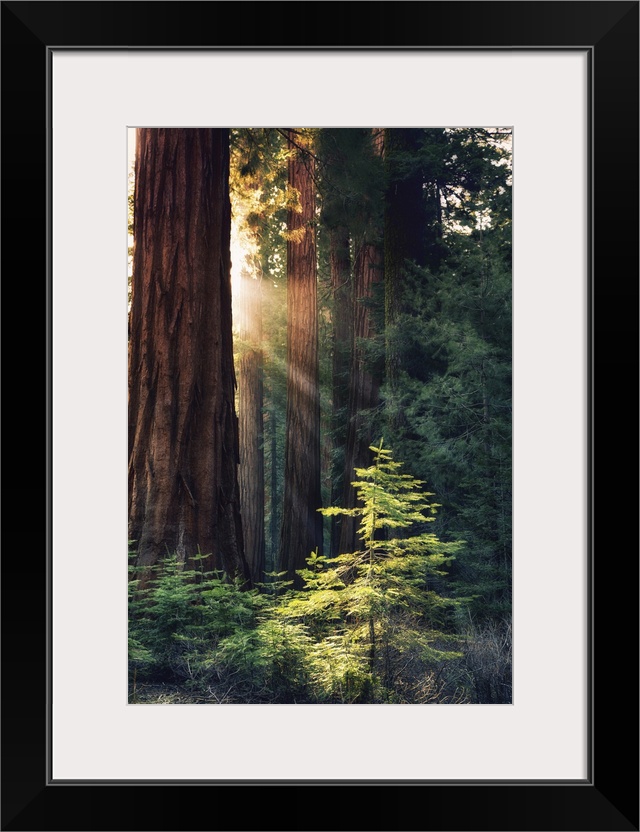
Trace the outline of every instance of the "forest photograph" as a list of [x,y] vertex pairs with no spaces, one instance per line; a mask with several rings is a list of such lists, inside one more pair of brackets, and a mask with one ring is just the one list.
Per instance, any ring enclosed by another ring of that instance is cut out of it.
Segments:
[[132,704],[512,704],[512,132],[510,127],[131,128],[128,183],[128,703]]

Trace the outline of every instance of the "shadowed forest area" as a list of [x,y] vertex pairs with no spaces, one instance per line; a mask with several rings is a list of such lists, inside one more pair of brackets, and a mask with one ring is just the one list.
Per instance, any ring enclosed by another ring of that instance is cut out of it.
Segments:
[[129,193],[129,703],[376,704],[503,704],[512,702],[511,583],[512,137],[509,128],[138,128]]

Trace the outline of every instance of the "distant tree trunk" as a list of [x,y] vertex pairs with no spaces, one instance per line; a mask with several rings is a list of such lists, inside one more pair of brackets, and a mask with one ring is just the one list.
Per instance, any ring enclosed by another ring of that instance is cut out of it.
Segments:
[[[371,464],[371,453],[368,447],[374,442],[366,421],[372,410],[379,404],[379,389],[384,368],[371,361],[365,350],[365,344],[370,343],[376,335],[373,314],[373,307],[377,286],[383,282],[383,254],[378,239],[381,235],[375,218],[371,218],[366,233],[356,244],[354,267],[352,314],[352,356],[350,374],[346,445],[342,505],[346,508],[354,508],[357,503],[356,493],[351,483],[356,477],[354,468],[367,467]],[[339,553],[355,552],[360,544],[357,535],[359,524],[357,518],[342,516]],[[383,152],[383,130],[373,129],[371,141],[371,149],[375,158],[381,159]]]
[[277,571],[278,567],[277,563],[279,539],[278,535],[279,525],[279,517],[278,513],[279,503],[278,497],[277,438],[277,424],[276,407],[272,404],[269,414],[269,424],[271,433],[270,440],[270,518],[270,560],[269,571]]
[[[346,508],[356,507],[356,493],[351,483],[356,477],[354,469],[368,467],[371,463],[371,453],[368,447],[373,443],[365,419],[379,402],[379,391],[382,369],[371,365],[363,345],[374,337],[375,331],[372,315],[371,302],[374,295],[376,284],[382,282],[382,255],[377,244],[363,243],[358,248],[354,265],[354,303],[353,307],[354,323],[353,331],[354,341],[349,390],[348,422],[345,455],[345,470],[342,506]],[[356,551],[360,543],[357,536],[359,522],[357,518],[344,516],[342,522],[339,551],[345,553]]]
[[[333,312],[332,408],[332,434],[334,463],[331,469],[331,505],[338,505],[342,498],[344,478],[344,454],[338,452],[345,447],[347,432],[350,374],[353,335],[352,294],[350,267],[349,233],[347,227],[341,226],[330,231],[329,243],[330,247],[330,268]],[[331,554],[338,554],[342,516],[333,516],[331,524]]]
[[199,551],[208,556],[203,567],[223,570],[229,575],[246,577],[237,475],[238,455],[238,428],[234,405],[235,381],[232,344],[230,263],[229,137],[227,129],[138,129],[135,173],[133,278],[129,352],[129,533],[137,551],[137,566],[150,567],[171,552],[187,563]]
[[263,371],[261,290],[260,282],[243,271],[241,279],[242,292],[239,301],[239,332],[241,343],[241,353],[238,364],[238,401],[240,453],[239,481],[245,551],[248,566],[253,584],[264,581],[265,557],[264,512],[265,489],[264,484]]
[[321,506],[319,369],[318,356],[317,279],[315,215],[315,185],[313,179],[313,157],[298,147],[305,140],[297,131],[288,131],[288,147],[293,152],[288,162],[288,185],[299,194],[299,210],[292,207],[287,211],[287,392],[283,511],[279,551],[279,567],[299,589],[303,581],[295,574],[297,570],[306,567],[306,560],[314,550],[323,551],[323,518],[318,511]]

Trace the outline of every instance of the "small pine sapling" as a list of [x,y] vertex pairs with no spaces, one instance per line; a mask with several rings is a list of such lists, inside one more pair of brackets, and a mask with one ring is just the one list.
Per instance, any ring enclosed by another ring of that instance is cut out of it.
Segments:
[[[374,454],[373,465],[364,469],[356,469],[357,480],[353,484],[359,501],[355,508],[328,507],[320,510],[325,516],[340,515],[358,517],[360,522],[358,535],[362,545],[359,551],[341,554],[330,560],[310,557],[309,568],[300,572],[310,589],[305,611],[316,616],[323,610],[326,622],[331,611],[335,622],[338,617],[353,656],[354,645],[359,645],[361,658],[366,662],[371,680],[371,690],[380,685],[387,695],[397,682],[401,667],[407,667],[407,655],[414,657],[413,665],[430,666],[462,655],[446,648],[447,643],[458,640],[445,632],[448,612],[458,603],[437,593],[433,585],[446,578],[446,568],[462,544],[441,541],[425,527],[433,521],[437,504],[425,500],[433,494],[422,490],[423,482],[401,471],[402,463],[394,461],[391,450],[384,448],[382,439],[379,445],[369,447]],[[335,631],[330,637],[335,643]]]

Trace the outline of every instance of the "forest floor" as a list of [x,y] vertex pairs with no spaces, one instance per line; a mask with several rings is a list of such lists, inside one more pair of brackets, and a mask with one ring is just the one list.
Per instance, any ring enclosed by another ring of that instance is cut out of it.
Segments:
[[162,683],[158,684],[142,684],[138,683],[134,690],[133,686],[129,684],[128,700],[129,704],[220,704],[226,700],[212,692],[207,694],[192,692],[180,686]]
[[[130,682],[128,689],[128,704],[267,704],[281,701],[268,691],[247,693],[239,690],[233,686],[217,685],[209,685],[206,690],[202,689],[192,690],[187,687],[169,683],[136,682],[135,688]],[[294,705],[297,699],[293,698],[289,702]]]

